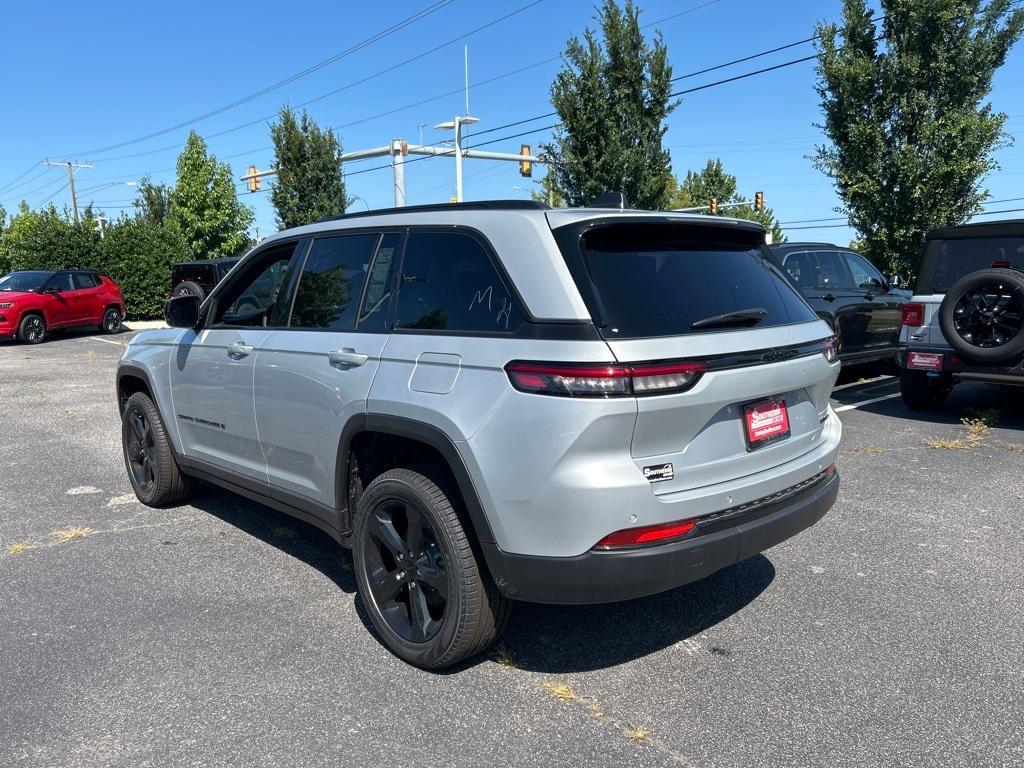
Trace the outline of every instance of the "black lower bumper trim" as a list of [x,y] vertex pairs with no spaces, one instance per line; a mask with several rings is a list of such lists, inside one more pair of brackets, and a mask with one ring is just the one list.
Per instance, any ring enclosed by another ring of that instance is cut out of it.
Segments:
[[736,524],[692,539],[647,548],[618,551],[591,551],[575,557],[559,558],[505,553],[493,544],[483,544],[488,564],[501,591],[510,598],[531,602],[561,604],[590,604],[620,601],[654,594],[699,580],[723,568],[762,552],[811,526],[823,517],[833,504],[838,492],[839,478],[837,473],[808,489],[758,509],[757,514],[737,520]]
[[[949,348],[925,347],[915,346],[909,349],[905,346],[899,348],[896,358],[898,366],[903,369],[928,373],[927,369],[909,368],[907,361],[909,351],[927,354],[943,354],[943,370],[934,373],[949,374],[958,379],[1010,385],[1024,385],[1024,359],[1012,366],[988,365],[973,364],[963,361],[959,353]],[[957,363],[953,362],[956,357]]]

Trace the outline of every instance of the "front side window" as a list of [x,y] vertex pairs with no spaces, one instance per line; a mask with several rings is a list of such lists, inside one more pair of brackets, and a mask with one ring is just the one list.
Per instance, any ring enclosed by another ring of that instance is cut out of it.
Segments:
[[295,242],[284,245],[273,247],[255,257],[247,269],[235,278],[218,300],[218,310],[213,324],[253,326],[266,326],[274,323],[271,318],[276,315],[277,303],[287,283],[289,263],[295,247]]
[[53,291],[66,292],[75,290],[71,273],[56,273],[46,286],[46,291]]
[[881,287],[884,285],[884,281],[880,273],[868,262],[862,257],[857,254],[851,253],[843,253],[844,257],[852,275],[854,285],[862,289],[868,289]]
[[510,332],[522,324],[523,317],[516,301],[505,285],[480,242],[470,235],[459,232],[414,231],[409,234],[400,279],[396,327],[407,329],[482,332]]
[[301,272],[293,304],[290,327],[328,329],[337,331],[354,330],[360,296],[380,235],[375,233],[316,238],[313,242]]

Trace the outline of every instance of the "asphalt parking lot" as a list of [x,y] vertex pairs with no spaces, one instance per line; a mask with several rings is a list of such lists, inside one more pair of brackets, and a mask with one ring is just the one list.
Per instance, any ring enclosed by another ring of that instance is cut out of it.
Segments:
[[[137,504],[124,472],[113,386],[114,365],[129,334],[102,338],[82,333],[61,335],[35,347],[0,343],[0,766],[642,765],[649,766],[1004,766],[1024,764],[1024,402],[987,385],[958,386],[943,414],[921,417],[902,406],[894,379],[846,377],[834,400],[845,427],[840,500],[821,523],[788,542],[699,583],[626,604],[571,608],[517,605],[500,651],[440,675],[399,663],[373,637],[358,599],[348,558],[317,530],[226,492],[208,488],[189,506],[160,511]],[[985,412],[997,425],[970,433],[959,420]]]

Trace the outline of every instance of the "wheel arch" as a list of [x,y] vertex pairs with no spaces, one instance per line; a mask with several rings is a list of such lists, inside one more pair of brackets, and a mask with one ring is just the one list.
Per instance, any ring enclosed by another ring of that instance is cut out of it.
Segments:
[[119,414],[123,415],[128,399],[134,394],[138,392],[144,393],[152,400],[159,411],[159,406],[156,401],[148,372],[138,366],[127,364],[123,364],[118,367],[116,382],[117,399]]
[[[471,534],[479,543],[494,543],[494,537],[466,464],[451,438],[439,428],[426,423],[398,416],[361,414],[351,418],[344,426],[340,440],[336,466],[337,502],[343,530],[351,530],[351,521],[359,489],[358,482],[400,465],[395,463],[398,458],[411,459],[406,464],[415,468],[417,464],[440,469],[458,493],[472,529]],[[371,466],[358,466],[369,459]]]

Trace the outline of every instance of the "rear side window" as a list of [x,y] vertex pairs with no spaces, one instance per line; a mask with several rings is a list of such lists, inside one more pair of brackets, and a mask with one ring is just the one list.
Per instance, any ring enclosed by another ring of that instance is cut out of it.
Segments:
[[98,284],[98,282],[94,275],[87,273],[75,273],[73,277],[74,283],[76,289],[88,289],[95,288]]
[[486,332],[506,332],[515,330],[524,321],[517,302],[505,285],[480,242],[468,234],[457,232],[412,231],[408,236],[399,288],[397,327],[408,329]]
[[841,255],[835,251],[817,251],[816,255],[818,267],[816,278],[817,288],[823,290],[852,290],[854,286],[852,280],[848,275]]
[[1024,238],[1019,237],[957,239],[928,241],[931,266],[929,278],[930,286],[933,292],[945,292],[955,283],[972,272],[990,268],[993,262],[1009,262],[1013,267],[1021,268],[1024,264]]
[[[766,312],[756,328],[811,321],[817,317],[782,274],[766,259],[761,246],[738,242],[696,240],[701,228],[674,225],[624,224],[594,230],[583,237],[583,254],[605,327],[602,332],[610,338],[655,337],[709,331],[705,328],[690,328],[696,322],[728,313],[757,309]],[[735,324],[722,330],[737,330]]]
[[291,327],[338,330],[353,330],[362,288],[380,237],[378,233],[370,233],[317,238],[312,244],[300,275],[291,315]]

